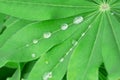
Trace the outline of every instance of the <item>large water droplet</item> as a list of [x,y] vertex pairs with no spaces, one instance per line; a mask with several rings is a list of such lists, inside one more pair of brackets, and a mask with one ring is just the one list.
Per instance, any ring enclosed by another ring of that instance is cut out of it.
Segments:
[[66,30],[67,29],[69,25],[68,24],[64,24],[61,26],[61,30]]
[[48,72],[43,75],[43,80],[47,80],[51,78],[52,78],[52,72]]
[[74,24],[78,24],[82,22],[84,19],[82,16],[78,16],[80,17],[76,17],[73,21]]
[[46,38],[50,38],[52,34],[51,32],[47,32],[43,34],[43,37]]

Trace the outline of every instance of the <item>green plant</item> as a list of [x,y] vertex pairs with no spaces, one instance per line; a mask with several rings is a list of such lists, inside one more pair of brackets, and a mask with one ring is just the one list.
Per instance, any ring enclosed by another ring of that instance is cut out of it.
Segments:
[[[3,79],[12,80],[120,80],[120,35],[119,37],[120,31],[120,0],[0,0],[0,58],[0,80],[5,80]],[[9,74],[5,72],[8,70]]]

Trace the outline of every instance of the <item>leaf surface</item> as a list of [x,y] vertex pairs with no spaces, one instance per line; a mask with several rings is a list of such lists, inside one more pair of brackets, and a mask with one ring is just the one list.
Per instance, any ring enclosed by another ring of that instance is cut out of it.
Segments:
[[[54,19],[63,18],[79,14],[84,12],[88,12],[93,11],[96,9],[95,6],[97,4],[91,3],[87,2],[89,1],[84,0],[78,1],[80,0],[71,0],[67,1],[63,0],[48,0],[50,1],[46,0],[0,0],[0,12],[11,15],[17,17],[26,19],[31,20],[39,20],[39,21],[43,20]],[[90,9],[85,9],[86,7]],[[87,7],[86,5],[87,3]]]

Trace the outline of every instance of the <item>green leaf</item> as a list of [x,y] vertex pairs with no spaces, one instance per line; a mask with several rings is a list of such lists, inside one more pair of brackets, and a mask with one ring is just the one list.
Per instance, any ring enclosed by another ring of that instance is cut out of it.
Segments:
[[[63,1],[59,0],[48,0],[50,1],[46,0],[0,0],[0,12],[11,15],[16,17],[32,20],[45,20],[52,19],[63,18],[79,14],[84,12],[88,12],[96,10],[96,4],[92,3],[87,2],[89,1],[84,0],[78,1],[80,0],[68,0],[70,1],[61,0]],[[86,5],[87,3],[87,7]],[[86,9],[87,8],[89,9]]]
[[0,14],[0,36],[1,34],[2,33],[4,28],[3,24],[5,20],[6,17],[7,16],[1,13]]
[[6,79],[9,80],[20,80],[21,75],[21,71],[20,66],[19,64],[18,67],[16,71],[15,72],[12,77]]
[[[1,59],[0,58],[1,63],[0,66],[2,66],[8,61],[16,62],[19,61],[17,62],[29,61],[37,58],[40,57],[41,54],[44,53],[54,46],[60,43],[70,37],[71,35],[72,34],[78,29],[80,28],[75,25],[74,25],[68,29],[64,31],[65,30],[61,30],[61,25],[64,25],[62,24],[67,23],[71,25],[71,21],[73,25],[73,21],[74,17],[69,17],[71,18],[62,19],[55,21],[57,20],[48,21],[38,22],[31,24],[27,25],[29,26],[24,27],[11,36],[5,43],[1,48],[0,50],[1,54],[0,53]],[[92,14],[88,16],[88,17],[94,14],[92,12]],[[84,18],[84,16],[87,14],[82,14]],[[9,30],[13,32],[15,31],[11,30]],[[5,39],[4,36],[3,39]],[[25,55],[24,56],[24,57],[21,56]],[[54,26],[56,27],[53,27]],[[77,28],[74,28],[75,27]],[[57,37],[59,38],[56,38]],[[37,57],[34,57],[35,56]]]
[[[0,79],[3,80],[2,78],[11,77],[7,79],[18,80],[22,79],[31,80],[88,80],[120,80],[120,35],[119,37],[120,31],[120,26],[119,28],[120,22],[120,0],[66,0],[68,1],[62,0],[0,0],[0,25],[2,25],[1,29],[0,40],[0,71],[5,69],[1,67],[7,67],[17,69],[15,73],[10,73],[10,75],[6,73],[0,74]],[[25,67],[23,64],[23,70],[16,66],[16,63],[22,63],[27,65]],[[9,76],[12,74],[14,76]],[[5,28],[2,27],[5,26]]]
[[[7,40],[9,40],[10,36],[11,37],[18,31],[24,27],[32,21],[29,21],[23,20],[17,19],[10,24],[7,22],[3,25],[6,25],[7,27],[7,28],[4,32],[4,34],[0,35],[0,47],[2,47],[4,45]],[[9,24],[9,25],[8,26],[8,24]]]
[[[29,75],[27,80],[32,80],[34,77],[34,79],[38,79],[39,78],[41,80],[47,80],[48,76],[47,76],[51,71],[52,75],[52,79],[51,77],[50,80],[61,80],[65,74],[67,70],[67,66],[69,61],[69,59],[72,53],[72,49],[74,49],[75,45],[71,43],[79,37],[77,36],[81,36],[79,34],[83,33],[82,32],[82,29],[81,30],[81,31],[76,31],[76,34],[71,35],[71,37],[64,42],[63,42],[59,45],[54,47],[40,58],[35,65],[30,73],[30,75]],[[88,20],[90,21],[85,20],[85,22],[82,22],[84,23],[80,25],[81,27],[82,28],[84,29],[84,26],[89,24],[90,24],[90,23],[93,18],[93,17]],[[37,74],[33,74],[37,72],[38,72],[39,69],[39,73]],[[63,72],[58,71],[60,70]],[[86,25],[86,22],[88,23]],[[44,68],[44,69],[41,68],[45,67]]]
[[120,31],[119,33],[120,27],[119,28],[120,23],[114,18],[116,17],[110,16],[110,12],[109,15],[108,13],[105,19],[107,20],[105,20],[106,22],[106,26],[104,30],[103,37],[102,52],[103,52],[102,56],[103,54],[103,58],[105,65],[105,66],[108,72],[108,78],[111,80],[116,80],[120,79],[120,74],[119,76],[120,72],[120,67],[119,69],[120,65],[120,36],[119,38]]
[[[74,51],[71,57],[70,62],[68,68],[68,74],[67,76],[68,80],[97,80],[98,78],[98,70],[100,65],[102,61],[101,50],[101,36],[103,28],[104,27],[101,27],[102,22],[100,23],[98,23],[104,19],[101,19],[102,15],[101,17],[101,14],[98,14],[98,15],[95,20],[96,21],[91,22],[91,28],[87,28],[84,32],[85,36],[84,34],[84,38],[83,36],[80,36],[79,40],[79,44],[78,45]],[[88,44],[90,45],[87,45]]]
[[[27,80],[38,79],[39,77],[39,80],[47,80],[49,77],[49,75],[50,73],[52,78],[48,79],[51,80],[61,80],[65,74],[67,70],[67,66],[69,61],[70,55],[71,57],[72,51],[73,51],[75,46],[76,46],[77,42],[76,42],[78,38],[79,35],[80,37],[80,33],[81,35],[83,30],[84,32],[85,26],[89,27],[87,26],[91,23],[91,19],[92,21],[94,16],[91,16],[93,17],[89,16],[92,17],[87,19],[83,22],[84,23],[79,25],[81,29],[81,31],[77,30],[76,33],[77,34],[72,34],[70,38],[63,42],[59,45],[54,47],[45,54],[42,55],[42,56],[37,62],[34,66],[31,72],[30,71],[30,75],[29,75]],[[33,74],[37,72],[39,74]],[[41,70],[41,68],[43,68],[44,66],[44,69]],[[59,71],[60,69],[61,71],[61,72]],[[39,73],[38,71],[39,69]],[[77,26],[76,27],[77,29]]]

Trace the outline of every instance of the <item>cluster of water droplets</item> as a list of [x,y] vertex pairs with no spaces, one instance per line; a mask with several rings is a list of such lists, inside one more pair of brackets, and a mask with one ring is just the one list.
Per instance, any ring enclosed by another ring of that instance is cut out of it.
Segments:
[[[77,16],[79,17],[76,17],[73,19],[73,23],[71,24],[81,24],[79,23],[83,22],[84,18],[81,16]],[[59,30],[56,30],[56,32],[62,30],[64,31],[68,29],[69,28],[69,24],[65,23],[61,25]],[[48,32],[43,33],[43,38],[46,39],[50,38],[54,32],[53,33],[48,31]],[[40,39],[33,39],[32,43],[34,44],[38,44]],[[34,59],[36,57],[35,53],[32,53],[31,55]],[[29,44],[24,45],[27,47],[28,47],[31,45]],[[64,60],[62,59],[59,61],[62,62]],[[45,63],[48,64],[48,62]],[[83,36],[84,36],[84,35],[83,34]]]
[[[73,24],[79,24],[85,19],[81,16],[77,17],[75,17],[73,21]],[[52,78],[52,72],[47,72],[49,73],[45,73],[43,76],[43,80],[50,80],[48,79]],[[64,31],[68,29],[69,28],[69,24],[65,23],[63,24],[62,24],[60,29]],[[64,57],[62,57],[59,61],[59,62],[63,62],[65,58],[65,56],[67,56],[73,49],[73,47],[71,47]],[[48,38],[53,34],[50,33],[46,33],[48,34],[44,34],[44,38]],[[75,46],[79,43],[78,42],[77,40],[73,40],[72,42],[73,46]],[[49,63],[46,59],[45,64],[49,64]],[[84,35],[83,34],[83,36],[84,36]]]

